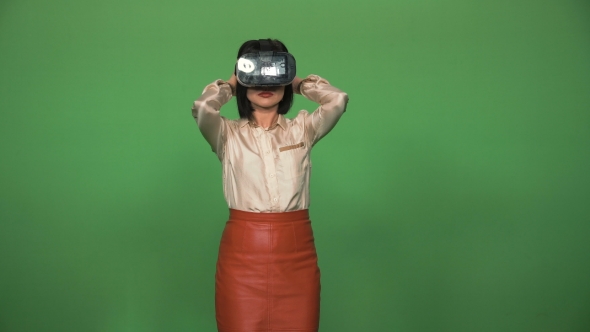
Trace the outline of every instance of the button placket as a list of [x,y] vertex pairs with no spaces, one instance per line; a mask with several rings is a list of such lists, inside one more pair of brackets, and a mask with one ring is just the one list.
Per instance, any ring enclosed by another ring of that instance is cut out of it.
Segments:
[[263,146],[262,147],[265,152],[263,158],[265,166],[267,173],[267,181],[269,185],[269,192],[271,199],[271,203],[270,201],[272,211],[279,211],[279,200],[278,181],[276,177],[276,172],[275,161],[270,151],[272,151],[272,138],[269,131],[264,131],[262,136]]

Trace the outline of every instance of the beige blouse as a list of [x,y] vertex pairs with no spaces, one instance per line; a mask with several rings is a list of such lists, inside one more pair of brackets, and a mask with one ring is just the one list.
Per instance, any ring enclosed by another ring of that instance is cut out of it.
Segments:
[[222,163],[224,195],[229,208],[253,212],[282,212],[306,209],[310,206],[309,185],[311,169],[310,155],[312,147],[334,127],[345,110],[348,99],[347,94],[330,85],[328,81],[316,75],[309,75],[300,85],[301,94],[308,99],[321,104],[312,114],[302,110],[293,120],[280,115],[277,123],[267,129],[260,127],[246,119],[230,120],[220,115],[219,109],[232,98],[231,87],[224,81],[218,80],[206,86],[200,98],[194,102],[192,113],[201,132]]

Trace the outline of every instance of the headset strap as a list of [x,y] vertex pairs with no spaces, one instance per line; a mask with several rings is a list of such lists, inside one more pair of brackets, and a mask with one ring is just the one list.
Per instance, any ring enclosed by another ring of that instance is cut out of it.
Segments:
[[271,52],[272,50],[272,45],[268,39],[260,39],[259,41],[260,47],[260,51],[263,52]]

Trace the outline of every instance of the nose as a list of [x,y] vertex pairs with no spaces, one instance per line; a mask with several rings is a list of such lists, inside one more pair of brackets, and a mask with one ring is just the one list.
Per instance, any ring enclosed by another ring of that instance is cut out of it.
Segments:
[[267,91],[274,91],[278,89],[280,87],[274,86],[264,86],[263,85],[262,90]]

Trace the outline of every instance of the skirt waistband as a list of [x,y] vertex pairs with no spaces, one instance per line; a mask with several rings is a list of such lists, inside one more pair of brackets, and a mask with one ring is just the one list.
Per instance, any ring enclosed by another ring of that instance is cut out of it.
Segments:
[[285,221],[288,222],[292,221],[309,220],[309,213],[308,209],[293,211],[273,213],[265,213],[251,212],[233,209],[229,209],[230,213],[229,219],[232,220],[255,221],[270,222],[281,222]]

